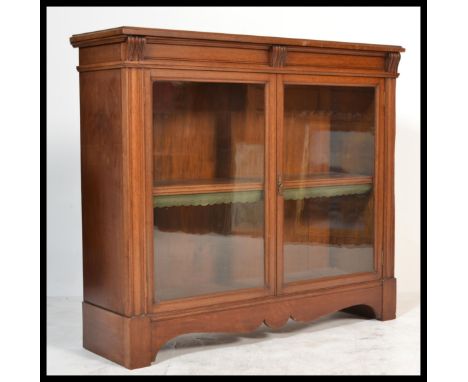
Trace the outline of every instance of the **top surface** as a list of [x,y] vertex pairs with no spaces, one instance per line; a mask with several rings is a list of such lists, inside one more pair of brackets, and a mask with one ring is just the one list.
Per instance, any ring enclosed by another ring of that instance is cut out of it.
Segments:
[[123,26],[121,27],[74,35],[70,39],[73,46],[78,47],[83,43],[93,40],[118,36],[133,35],[152,37],[184,39],[191,39],[212,41],[239,42],[255,44],[266,44],[281,45],[301,47],[309,47],[339,49],[361,50],[372,51],[399,52],[405,51],[404,47],[393,45],[388,45],[357,43],[303,39],[259,36],[218,33],[175,30],[134,27]]

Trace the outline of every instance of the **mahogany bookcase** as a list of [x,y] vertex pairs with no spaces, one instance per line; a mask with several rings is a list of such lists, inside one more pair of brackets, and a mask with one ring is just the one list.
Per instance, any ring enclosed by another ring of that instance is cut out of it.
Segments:
[[153,362],[159,349],[171,338],[188,332],[248,332],[263,324],[279,329],[289,319],[307,321],[340,310],[384,320],[396,318],[396,280],[394,276],[394,177],[395,85],[402,46],[394,46],[124,27],[71,36],[72,45],[79,48],[84,298],[83,305],[83,347],[129,368],[145,367]]

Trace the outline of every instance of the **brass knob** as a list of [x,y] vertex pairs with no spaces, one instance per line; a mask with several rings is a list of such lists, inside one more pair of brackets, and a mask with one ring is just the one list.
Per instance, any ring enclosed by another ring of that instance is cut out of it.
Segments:
[[278,177],[277,185],[277,189],[278,195],[282,195],[283,193],[283,186],[282,177],[280,174]]

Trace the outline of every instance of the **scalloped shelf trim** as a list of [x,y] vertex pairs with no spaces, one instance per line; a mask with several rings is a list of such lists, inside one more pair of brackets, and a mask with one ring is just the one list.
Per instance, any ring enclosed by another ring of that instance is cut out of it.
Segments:
[[205,206],[219,204],[244,203],[253,203],[262,200],[263,196],[263,190],[250,190],[248,191],[224,192],[201,193],[197,194],[162,195],[153,196],[153,207],[157,208],[181,206]]
[[349,195],[362,194],[366,193],[371,190],[373,184],[360,184],[356,185],[350,185],[328,186],[312,187],[292,189],[286,189],[282,192],[285,200],[298,200],[310,198],[328,197],[332,197]]
[[[182,206],[206,206],[220,204],[243,203],[254,203],[263,199],[263,190],[249,190],[247,191],[223,192],[218,192],[191,194],[165,195],[153,196],[153,207],[158,208]],[[361,194],[366,193],[372,189],[372,184],[359,184],[357,185],[348,185],[326,186],[284,189],[283,194],[285,200],[298,200],[311,198],[330,197]]]

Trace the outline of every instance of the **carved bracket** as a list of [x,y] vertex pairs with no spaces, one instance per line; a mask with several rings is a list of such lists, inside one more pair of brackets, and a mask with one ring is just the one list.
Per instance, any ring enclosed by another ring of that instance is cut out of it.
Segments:
[[385,66],[385,70],[392,73],[396,74],[398,69],[398,66],[400,59],[401,56],[399,52],[389,52],[386,57]]
[[143,53],[144,49],[145,42],[145,37],[139,36],[128,36],[127,43],[127,60],[132,61],[137,61],[145,59]]
[[275,45],[276,46],[272,46],[270,56],[270,65],[273,67],[282,67],[285,65],[287,56],[287,47],[283,46]]

